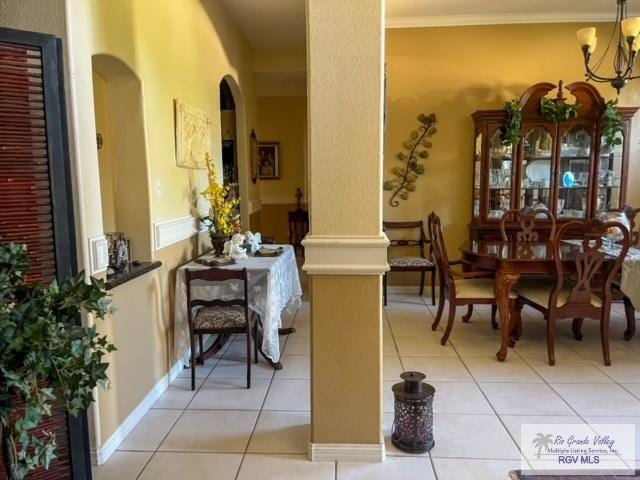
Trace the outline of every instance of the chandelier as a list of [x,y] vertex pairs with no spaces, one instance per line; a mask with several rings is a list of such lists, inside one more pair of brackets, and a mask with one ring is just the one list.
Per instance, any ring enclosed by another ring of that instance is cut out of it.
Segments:
[[[640,78],[632,75],[640,43],[637,38],[640,31],[640,17],[628,18],[627,13],[627,0],[617,0],[617,10],[615,28],[606,48],[598,60],[591,64],[592,56],[595,51],[598,40],[595,27],[582,28],[577,31],[577,38],[582,48],[586,71],[586,79],[598,82],[610,83],[613,88],[619,93],[629,80]],[[614,75],[606,76],[598,73],[605,59],[611,49],[615,49],[613,64]]]

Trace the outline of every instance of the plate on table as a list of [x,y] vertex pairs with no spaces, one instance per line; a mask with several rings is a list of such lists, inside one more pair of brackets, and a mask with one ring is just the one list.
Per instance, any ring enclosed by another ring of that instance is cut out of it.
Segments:
[[260,249],[255,252],[255,256],[270,257],[275,257],[280,255],[284,251],[282,247],[273,248],[265,247],[261,247]]
[[525,172],[528,179],[532,182],[541,182],[545,183],[550,181],[551,169],[551,164],[550,160],[536,160],[529,163],[526,168]]
[[231,265],[236,263],[234,259],[229,257],[223,257],[207,257],[196,259],[196,263],[207,266],[214,267],[218,267]]

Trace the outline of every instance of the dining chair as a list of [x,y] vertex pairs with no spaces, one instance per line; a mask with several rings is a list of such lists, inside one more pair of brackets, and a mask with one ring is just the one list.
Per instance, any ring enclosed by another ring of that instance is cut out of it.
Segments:
[[[195,336],[199,338],[199,353],[203,355],[203,335],[208,334],[226,335],[231,334],[246,334],[247,362],[247,388],[251,387],[251,339],[254,327],[257,323],[257,314],[249,308],[247,269],[231,270],[215,268],[208,269],[185,269],[185,277],[187,292],[187,299],[188,317],[191,351],[191,389],[195,390],[196,353]],[[207,283],[235,281],[241,283],[241,289],[244,293],[243,298],[230,300],[212,299],[208,300],[192,298],[192,287],[194,281]],[[254,341],[254,352],[255,362],[258,363],[258,344]]]
[[[503,241],[507,241],[514,240],[518,242],[534,243],[540,241],[540,222],[536,221],[540,219],[540,215],[546,218],[550,225],[549,234],[549,241],[555,237],[556,227],[556,220],[553,214],[549,210],[540,208],[536,209],[529,207],[525,207],[521,209],[506,210],[500,220],[500,227],[501,237]],[[507,229],[507,222],[511,225],[515,224],[517,229]]]
[[288,213],[289,242],[294,248],[295,253],[297,257],[304,257],[304,248],[302,242],[309,230],[309,212],[303,209],[299,206],[296,210],[290,211]]
[[[615,295],[614,300],[620,301],[620,297],[624,305],[625,315],[627,324],[627,328],[623,334],[623,338],[628,341],[632,339],[635,335],[636,329],[635,308],[630,299],[622,293],[620,281],[615,280],[613,284]],[[635,248],[640,249],[640,218],[638,218],[640,213],[640,208],[634,208],[626,205],[622,210],[628,219],[630,228],[630,246]]]
[[[424,291],[425,276],[426,272],[431,272],[431,288],[432,304],[435,305],[435,286],[436,266],[433,260],[432,239],[427,237],[424,230],[424,225],[422,220],[418,221],[396,222],[383,221],[383,230],[386,234],[390,230],[418,230],[418,239],[390,239],[389,249],[396,247],[419,247],[419,256],[404,256],[388,257],[390,272],[419,272],[421,276],[420,282],[419,295],[422,296]],[[383,274],[383,283],[384,305],[387,305],[387,273]],[[429,253],[427,257],[425,254],[425,247],[429,245]]]
[[[571,221],[563,225],[552,243],[552,247],[555,267],[555,277],[553,283],[541,282],[524,282],[517,287],[518,301],[534,308],[542,313],[547,322],[547,344],[549,365],[555,365],[555,326],[557,320],[571,318],[574,322],[573,329],[576,334],[575,324],[577,320],[581,323],[583,318],[592,318],[600,321],[601,339],[604,363],[607,367],[611,364],[609,346],[609,330],[612,296],[612,285],[629,248],[630,240],[629,232],[622,223],[609,221],[589,220],[587,221]],[[618,243],[620,249],[603,252],[603,237],[610,228],[620,228],[624,238]],[[581,240],[580,251],[576,251],[576,246],[565,242],[568,238]]]
[[[433,250],[439,276],[440,294],[437,314],[431,328],[436,331],[443,313],[445,300],[449,300],[449,307],[448,322],[441,341],[442,346],[446,344],[452,330],[457,306],[483,304],[496,305],[493,272],[478,271],[470,272],[456,272],[452,267],[456,265],[461,265],[462,261],[449,261],[440,218],[433,211],[428,218],[428,225],[430,234],[433,241]],[[515,293],[510,293],[510,299],[515,303],[516,297]],[[495,316],[492,316],[492,326],[496,329]]]

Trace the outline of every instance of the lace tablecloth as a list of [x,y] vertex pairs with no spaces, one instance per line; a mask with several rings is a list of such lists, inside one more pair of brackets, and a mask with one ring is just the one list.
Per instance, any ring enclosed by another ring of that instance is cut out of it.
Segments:
[[621,291],[630,299],[636,310],[640,311],[640,249],[632,248],[629,251],[623,263],[622,268]]
[[[220,268],[231,269],[247,269],[249,285],[249,301],[251,308],[261,316],[264,328],[262,349],[265,355],[275,362],[279,361],[280,353],[278,329],[282,326],[281,315],[286,308],[295,308],[299,303],[302,292],[293,246],[282,245],[284,252],[277,257],[257,257],[251,256],[246,259],[237,260],[235,264]],[[176,280],[176,287],[174,320],[175,324],[174,343],[176,355],[188,366],[190,350],[185,277],[183,270],[209,268],[196,262],[192,262],[178,269]],[[243,296],[241,282],[232,281],[199,285],[195,280],[192,284],[192,298],[209,299],[214,298],[228,300]]]

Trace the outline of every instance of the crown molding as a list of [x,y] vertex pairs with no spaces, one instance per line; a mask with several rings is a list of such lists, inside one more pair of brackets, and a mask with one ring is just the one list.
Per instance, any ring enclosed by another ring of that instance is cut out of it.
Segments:
[[[386,18],[386,29],[429,27],[460,26],[516,24],[561,23],[610,22],[616,21],[612,14],[581,12],[521,12],[519,13],[489,14],[459,15],[425,16],[391,17]],[[635,16],[636,12],[630,12],[628,16]]]

